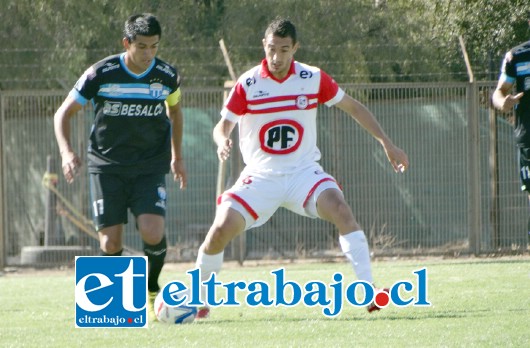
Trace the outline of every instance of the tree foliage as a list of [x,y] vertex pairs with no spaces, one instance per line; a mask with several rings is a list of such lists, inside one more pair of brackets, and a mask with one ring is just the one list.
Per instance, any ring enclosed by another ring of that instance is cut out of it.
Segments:
[[[527,0],[470,0],[448,1],[426,0],[423,15],[428,21],[432,27],[431,32],[432,43],[438,42],[444,45],[449,45],[454,41],[455,37],[462,36],[465,40],[468,52],[475,61],[475,69],[480,68],[480,64],[490,70],[492,66],[497,67],[505,52],[519,43],[530,40],[529,22],[530,18],[530,8]],[[442,52],[445,61],[449,62],[454,59],[452,52]],[[499,74],[496,69],[493,74]]]
[[505,51],[516,44],[530,39],[527,20],[528,0],[311,0],[179,0],[101,0],[83,1],[57,0],[2,0],[1,20],[5,29],[0,34],[3,44],[0,50],[0,88],[69,88],[88,66],[107,55],[122,51],[121,34],[124,21],[131,13],[152,12],[158,16],[163,26],[162,44],[159,52],[161,57],[180,68],[186,85],[199,86],[208,85],[219,86],[229,76],[219,46],[219,40],[223,38],[228,47],[235,70],[240,73],[259,62],[263,56],[261,41],[266,26],[270,20],[279,15],[292,19],[298,28],[301,47],[296,56],[298,60],[321,67],[341,82],[371,82],[463,80],[467,78],[458,39],[460,34],[464,39],[475,70],[486,73],[477,76],[489,79],[496,70]]

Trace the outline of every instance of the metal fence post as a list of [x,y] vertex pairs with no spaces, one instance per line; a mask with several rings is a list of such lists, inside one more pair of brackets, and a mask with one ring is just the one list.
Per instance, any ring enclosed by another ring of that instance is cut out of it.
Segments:
[[490,199],[490,219],[492,235],[491,238],[491,245],[496,249],[500,246],[499,224],[499,212],[500,208],[499,197],[499,170],[498,147],[498,139],[497,116],[496,112],[493,106],[489,105],[488,109],[489,123],[489,161],[490,183],[491,198]]
[[6,249],[5,241],[4,216],[4,208],[3,204],[4,196],[4,169],[3,162],[4,160],[3,131],[5,128],[3,123],[4,117],[4,102],[3,97],[0,93],[0,272],[4,269],[5,265],[6,257],[5,253]]
[[467,90],[468,116],[468,175],[467,179],[468,183],[468,203],[469,247],[471,252],[475,255],[480,254],[481,230],[481,204],[480,181],[481,177],[479,156],[480,152],[479,123],[479,110],[478,103],[479,99],[477,82],[471,81],[468,86]]
[[[46,191],[45,214],[45,231],[44,246],[57,245],[58,238],[57,237],[57,214],[56,210],[57,208],[56,204],[57,200],[55,193],[49,189]],[[55,164],[52,156],[48,154],[47,159],[47,175],[56,175]],[[51,185],[56,185],[56,182],[51,182]]]

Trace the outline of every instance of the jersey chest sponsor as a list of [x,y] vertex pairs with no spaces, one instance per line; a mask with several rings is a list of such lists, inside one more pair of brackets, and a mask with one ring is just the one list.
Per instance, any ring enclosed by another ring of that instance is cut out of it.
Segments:
[[302,142],[304,131],[304,129],[302,125],[294,120],[288,119],[280,119],[264,124],[261,128],[259,134],[259,140],[261,149],[267,153],[277,155],[282,155],[291,153],[297,150],[300,146]]
[[164,111],[164,107],[163,103],[145,105],[143,104],[132,104],[119,102],[115,102],[105,101],[103,109],[103,113],[108,116],[146,116],[148,117],[153,116],[157,116],[161,115]]

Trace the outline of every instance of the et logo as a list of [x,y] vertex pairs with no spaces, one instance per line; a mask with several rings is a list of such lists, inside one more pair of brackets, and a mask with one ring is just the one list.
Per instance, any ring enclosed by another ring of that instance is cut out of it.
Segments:
[[292,152],[296,151],[301,144],[303,137],[304,129],[299,123],[293,120],[283,119],[285,120],[276,120],[263,125],[259,133],[259,140],[261,145],[261,149],[267,153],[280,155],[292,153]]
[[117,257],[107,256],[77,256],[75,262],[75,275],[76,279],[75,290],[75,324],[77,328],[147,328],[147,268],[148,262],[146,256],[121,256]]

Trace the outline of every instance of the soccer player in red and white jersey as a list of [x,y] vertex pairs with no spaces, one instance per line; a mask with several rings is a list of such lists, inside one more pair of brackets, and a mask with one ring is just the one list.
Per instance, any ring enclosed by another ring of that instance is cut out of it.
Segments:
[[[396,172],[404,172],[409,164],[407,155],[391,141],[372,114],[365,106],[345,93],[332,78],[320,69],[297,62],[293,57],[298,48],[295,27],[289,20],[278,18],[269,25],[262,40],[265,56],[261,64],[244,73],[233,88],[221,112],[221,119],[214,128],[213,135],[219,159],[224,162],[229,156],[233,145],[230,135],[237,124],[239,131],[239,144],[245,167],[236,183],[218,198],[218,207],[214,221],[199,251],[197,263],[204,281],[213,273],[221,270],[224,249],[233,238],[245,230],[264,224],[280,206],[303,216],[327,220],[336,226],[340,234],[339,241],[343,252],[352,265],[358,279],[373,283],[369,250],[365,235],[344,198],[342,191],[333,177],[324,171],[318,163],[321,156],[316,144],[317,138],[316,116],[318,103],[339,107],[352,117],[382,145],[390,163]],[[207,307],[199,311],[198,317],[206,317],[210,311]],[[379,309],[373,305],[368,310]]]

